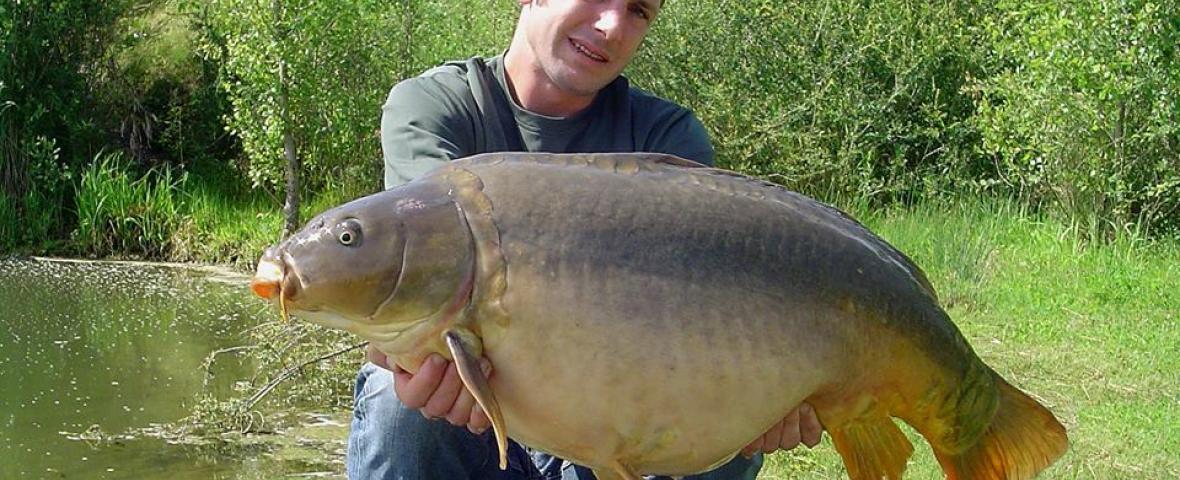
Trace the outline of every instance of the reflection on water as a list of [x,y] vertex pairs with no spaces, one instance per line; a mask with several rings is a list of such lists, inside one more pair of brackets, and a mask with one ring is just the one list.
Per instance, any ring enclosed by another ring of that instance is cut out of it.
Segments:
[[132,440],[92,446],[85,442],[68,440],[63,432],[80,433],[94,428],[110,434],[180,419],[199,393],[207,389],[219,395],[229,392],[231,382],[245,374],[248,360],[229,355],[219,356],[214,365],[217,375],[207,378],[201,365],[212,350],[244,343],[244,331],[272,312],[248,294],[247,276],[165,266],[0,259],[0,478],[250,478],[241,471],[257,468],[237,460],[194,457],[182,447],[170,447],[157,440]]

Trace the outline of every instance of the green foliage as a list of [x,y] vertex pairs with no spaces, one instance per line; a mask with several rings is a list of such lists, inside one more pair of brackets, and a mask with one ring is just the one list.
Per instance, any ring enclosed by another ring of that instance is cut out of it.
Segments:
[[422,0],[401,3],[406,35],[401,41],[410,60],[392,81],[396,81],[416,75],[443,62],[465,59],[476,55],[491,56],[499,54],[506,50],[515,28],[519,3],[513,0]]
[[9,212],[5,221],[13,222],[10,226],[5,228],[13,233],[11,239],[15,245],[47,245],[52,241],[63,222],[63,211],[60,203],[65,197],[71,176],[69,165],[60,161],[61,152],[54,140],[43,136],[38,136],[30,141],[22,142],[20,156],[24,169],[14,174],[24,185],[24,193],[17,193],[10,198],[16,200],[8,205]]
[[[157,0],[123,0],[111,2],[36,0],[6,5],[0,24],[0,139],[0,178],[5,196],[1,246],[6,249],[22,246],[40,250],[59,249],[78,219],[75,211],[61,206],[74,204],[71,172],[81,170],[104,146],[126,147],[141,165],[184,164],[195,157],[226,156],[229,143],[220,122],[225,106],[212,79],[217,70],[201,62],[191,51],[187,23],[169,10],[171,4]],[[133,250],[164,251],[163,245]],[[126,239],[126,243],[141,243],[149,239]]]
[[59,206],[68,202],[69,172],[101,142],[100,132],[89,120],[87,75],[110,39],[114,20],[126,9],[127,1],[96,2],[81,0],[30,0],[18,2],[5,2],[0,20],[0,187],[6,198],[5,230],[14,233],[0,243],[32,246],[44,248],[65,235],[70,217]]
[[21,230],[19,227],[19,219],[15,201],[5,192],[0,192],[0,255],[11,251],[17,247],[17,243],[18,235]]
[[90,80],[96,100],[105,113],[94,120],[113,138],[117,138],[141,166],[186,165],[216,157],[227,159],[234,154],[232,137],[225,132],[223,118],[229,110],[228,100],[217,84],[218,66],[197,54],[195,41],[196,33],[194,20],[180,12],[177,0],[141,0],[116,22],[116,33]]
[[[206,56],[223,61],[227,73],[223,85],[234,105],[228,124],[242,142],[248,163],[248,175],[255,185],[277,190],[283,183],[282,120],[279,115],[279,63],[287,65],[289,106],[298,155],[302,160],[306,190],[318,191],[342,179],[375,187],[379,184],[380,146],[377,131],[381,105],[389,89],[398,81],[445,60],[459,59],[481,52],[491,54],[509,38],[513,22],[504,16],[487,15],[487,1],[431,1],[386,3],[371,0],[297,1],[222,0],[191,5],[203,20],[202,50]],[[475,21],[456,29],[456,22],[468,22],[474,15]]]
[[379,84],[383,65],[379,60],[387,30],[383,28],[392,12],[384,3],[366,0],[323,2],[299,1],[260,2],[248,0],[219,0],[194,6],[206,22],[207,43],[203,51],[209,56],[222,55],[227,74],[222,86],[228,93],[234,109],[228,121],[232,133],[239,137],[249,163],[248,173],[254,184],[276,190],[282,183],[284,163],[282,135],[283,125],[279,113],[279,64],[285,62],[289,78],[289,105],[297,149],[304,163],[309,186],[313,188],[344,167],[375,163],[379,147],[374,128],[380,91],[388,86]]
[[175,176],[169,168],[153,169],[136,179],[129,172],[126,158],[120,153],[100,154],[91,166],[82,173],[75,198],[78,217],[78,226],[74,236],[78,249],[87,254],[118,254],[160,258],[169,252],[175,233],[183,219],[178,192],[186,181],[186,174]]
[[[830,2],[710,0],[668,3],[628,74],[635,85],[673,99],[695,110],[713,136],[721,166],[760,176],[819,197],[877,207],[969,192],[1008,195],[1031,207],[1056,212],[1089,238],[1105,240],[1129,232],[1133,238],[1180,234],[1180,77],[1175,46],[1180,42],[1180,12],[1176,3],[1144,0],[1079,0],[1067,3],[963,0],[940,2]],[[215,174],[180,196],[179,243],[153,249],[187,259],[245,259],[267,235],[251,233],[255,221],[270,225],[283,181],[282,122],[278,114],[278,64],[287,66],[290,123],[303,164],[304,195],[321,203],[375,191],[380,184],[379,107],[392,84],[445,61],[501,53],[509,44],[520,6],[513,0],[410,0],[390,3],[371,0],[213,0],[120,0],[113,2],[35,0],[4,4],[0,22],[0,142],[0,248],[57,249],[78,221],[72,209],[73,177],[101,150],[127,150],[129,172],[155,167]],[[255,193],[225,193],[215,184],[243,185]]]
[[1133,230],[1175,229],[1180,223],[1180,80],[1177,46],[1180,41],[1180,8],[1177,3],[1140,0],[1079,0],[1065,3],[1004,1],[997,4],[998,14],[987,19],[986,38],[1004,69],[981,81],[980,111],[977,122],[984,134],[986,153],[993,155],[998,168],[997,176],[980,179],[1037,205],[1046,205],[1069,219],[1073,226],[1094,240]]
[[657,20],[642,54],[629,71],[634,83],[693,107],[712,134],[721,165],[772,179],[792,188],[830,198],[867,199],[875,204],[909,200],[957,187],[960,180],[978,170],[973,153],[979,136],[970,122],[975,107],[962,86],[985,70],[986,60],[974,43],[978,20],[988,13],[985,2],[962,0],[946,2],[827,2],[718,0],[705,2],[670,2]]

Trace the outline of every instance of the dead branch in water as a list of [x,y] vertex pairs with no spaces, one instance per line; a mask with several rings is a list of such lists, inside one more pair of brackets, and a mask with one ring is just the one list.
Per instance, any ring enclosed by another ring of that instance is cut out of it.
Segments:
[[331,359],[366,346],[370,343],[366,341],[305,361],[295,366],[289,367],[253,394],[246,402],[240,411],[249,411],[260,401],[268,395],[283,382],[296,374],[304,368],[310,365],[323,361]]

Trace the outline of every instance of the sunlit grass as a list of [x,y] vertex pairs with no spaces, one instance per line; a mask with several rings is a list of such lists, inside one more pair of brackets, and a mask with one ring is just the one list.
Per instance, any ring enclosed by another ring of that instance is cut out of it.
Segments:
[[[230,264],[243,268],[250,268],[266,247],[280,240],[283,227],[282,198],[257,189],[248,189],[244,185],[232,186],[233,182],[241,180],[227,175],[209,175],[210,179],[188,182],[183,193],[183,200],[186,222],[178,230],[170,258],[177,260]],[[323,211],[369,192],[360,187],[337,187],[328,189],[309,199],[304,199],[300,216],[304,221]]]
[[[1180,478],[1180,289],[1180,246],[1173,242],[1148,242],[1130,237],[1118,238],[1106,245],[1085,244],[1063,223],[1030,214],[1007,203],[972,200],[945,206],[930,205],[860,215],[866,224],[912,257],[928,274],[950,314],[982,359],[1018,386],[1045,402],[1067,426],[1071,442],[1069,452],[1041,477],[1045,478]],[[770,458],[760,478],[846,478],[842,464],[827,438],[816,450],[781,453]],[[906,478],[942,478],[928,445],[910,431],[915,450]]]
[[150,170],[139,177],[128,170],[126,161],[121,153],[100,155],[82,174],[75,198],[78,226],[74,234],[75,246],[84,253],[95,255],[119,254],[158,257],[168,253],[171,238],[182,218],[177,194],[185,181],[185,176],[174,176],[169,169]]

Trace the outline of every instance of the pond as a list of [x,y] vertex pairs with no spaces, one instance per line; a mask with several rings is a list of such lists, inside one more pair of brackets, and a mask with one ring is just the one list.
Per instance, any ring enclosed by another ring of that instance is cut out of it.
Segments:
[[[213,350],[240,345],[248,340],[243,332],[274,312],[248,294],[247,276],[229,271],[168,265],[0,258],[0,478],[167,478],[171,479],[262,478],[292,474],[307,476],[334,476],[339,474],[317,462],[284,460],[274,455],[220,455],[139,435],[124,438],[120,435],[183,418],[201,393],[229,394],[233,382],[250,374],[249,355],[219,355],[214,365],[217,375],[207,376],[203,363]],[[338,431],[330,436],[339,436],[341,421],[320,422]],[[107,441],[83,441],[79,437],[93,439],[98,431]]]

